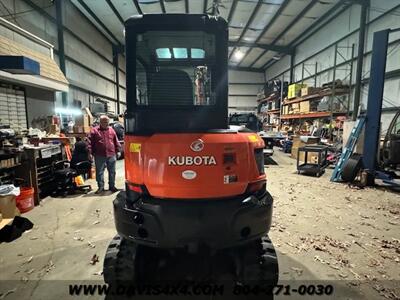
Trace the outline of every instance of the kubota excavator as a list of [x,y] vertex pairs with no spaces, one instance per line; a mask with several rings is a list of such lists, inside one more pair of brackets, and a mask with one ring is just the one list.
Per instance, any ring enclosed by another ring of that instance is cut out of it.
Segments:
[[231,129],[228,124],[228,29],[226,21],[221,18],[204,15],[168,14],[147,14],[129,18],[125,24],[126,46],[126,64],[127,110],[125,116],[125,163],[126,189],[118,194],[113,204],[116,229],[118,234],[111,242],[104,259],[104,278],[107,283],[124,282],[150,282],[154,280],[217,279],[227,273],[236,282],[261,281],[278,282],[278,266],[275,251],[267,235],[271,225],[273,199],[266,189],[263,154],[264,141],[255,133],[243,128]]

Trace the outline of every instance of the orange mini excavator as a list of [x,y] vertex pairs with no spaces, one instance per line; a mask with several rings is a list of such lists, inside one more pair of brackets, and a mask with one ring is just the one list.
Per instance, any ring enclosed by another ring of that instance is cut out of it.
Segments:
[[125,161],[126,189],[118,194],[114,202],[114,217],[118,234],[112,241],[106,253],[104,264],[104,277],[106,282],[130,281],[135,282],[156,280],[220,278],[224,274],[231,274],[234,281],[269,281],[275,284],[278,278],[278,266],[275,251],[267,235],[271,225],[273,199],[266,189],[263,154],[264,142],[257,134],[241,127],[233,128],[228,127],[228,30],[226,21],[221,18],[205,15],[167,14],[148,14],[129,18],[125,24],[126,46],[126,62],[127,110],[125,116]]

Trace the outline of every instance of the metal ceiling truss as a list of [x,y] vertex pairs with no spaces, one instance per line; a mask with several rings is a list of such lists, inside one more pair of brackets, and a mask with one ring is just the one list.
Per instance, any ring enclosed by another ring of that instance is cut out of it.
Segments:
[[206,14],[207,14],[207,12],[208,0],[204,0],[203,3],[203,13]]
[[[322,24],[318,21],[321,20],[325,20],[331,15],[339,8],[344,5],[343,10],[348,8],[351,4],[347,2],[349,2],[349,0],[341,0],[337,3],[323,15],[296,38],[288,45],[292,46],[301,43],[298,41],[302,40],[300,41],[307,39],[310,32],[313,31],[316,28],[318,28],[317,30],[325,24],[332,20],[330,19],[328,20],[321,25]],[[340,14],[342,11],[341,9]]]
[[[291,42],[288,46],[292,48],[293,48],[308,38],[318,30],[327,24],[347,9],[352,3],[351,4],[349,0],[341,0],[336,4],[323,15],[303,32]],[[278,61],[270,59],[265,65],[265,69],[266,69],[270,67],[275,63]],[[341,7],[342,7],[339,11],[330,18],[329,18],[334,12],[340,8]],[[320,23],[319,20],[325,20],[326,18],[326,22]],[[356,1],[358,0],[353,0]]]
[[111,9],[122,25],[124,25],[124,21],[122,17],[111,1],[112,0],[106,0],[107,3]]
[[[256,40],[255,43],[258,43],[259,41],[264,35],[272,26],[278,18],[280,16],[291,0],[285,0],[281,5],[274,15],[273,17],[267,25],[266,25],[261,33]],[[263,56],[266,51],[263,51],[254,61],[250,66],[251,67]],[[240,61],[239,65],[244,61],[248,54],[249,54],[250,50],[243,56],[241,63]]]
[[288,46],[273,45],[267,44],[262,44],[246,42],[238,42],[230,41],[229,44],[229,46],[234,47],[255,47],[260,48],[265,50],[269,50],[281,53],[289,54],[289,55],[293,53],[293,48]]
[[185,13],[188,14],[189,14],[189,0],[185,0]]
[[164,0],[159,0],[159,1],[161,8],[162,13],[165,14],[166,12],[166,10]]
[[260,73],[264,71],[262,69],[246,67],[232,66],[228,66],[228,69],[231,70],[239,71],[250,72],[256,72]]
[[[263,0],[258,0],[258,1],[252,12],[251,16],[249,18],[238,39],[238,43],[239,41],[240,43],[247,30],[252,23],[259,10],[259,9],[263,2]],[[234,47],[229,56],[229,61],[236,49],[236,47]]]
[[[316,5],[319,1],[320,0],[313,0],[297,15],[282,32],[273,40],[271,44],[274,45],[297,23],[300,19]],[[264,69],[268,62],[267,62],[260,68],[263,69]],[[267,51],[264,51],[264,55]]]
[[114,35],[107,27],[99,18],[87,5],[83,0],[77,0],[78,2],[88,13],[102,28],[116,43],[116,45],[121,46],[123,46],[122,45],[118,39]]
[[237,3],[238,5],[238,0],[233,0],[233,2],[230,9],[228,16],[228,17],[227,21],[229,25],[230,24],[232,20],[232,18],[236,9]]
[[139,14],[143,14],[143,13],[140,6],[138,2],[138,0],[132,0],[134,5],[135,5],[135,7],[136,9]]

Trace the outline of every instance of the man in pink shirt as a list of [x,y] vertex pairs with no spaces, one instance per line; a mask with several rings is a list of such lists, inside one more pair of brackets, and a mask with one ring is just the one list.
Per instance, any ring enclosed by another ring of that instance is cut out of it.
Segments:
[[109,118],[105,115],[100,116],[100,126],[93,127],[88,137],[89,142],[88,144],[88,148],[90,152],[94,157],[96,169],[96,179],[98,186],[97,194],[101,194],[104,190],[104,171],[106,166],[109,174],[109,190],[116,193],[118,190],[115,186],[115,174],[116,156],[121,147],[116,134],[113,128],[109,126]]

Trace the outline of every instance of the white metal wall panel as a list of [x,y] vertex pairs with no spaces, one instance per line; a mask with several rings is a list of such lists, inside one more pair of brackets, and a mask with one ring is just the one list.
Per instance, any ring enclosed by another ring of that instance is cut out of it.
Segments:
[[263,85],[256,85],[258,84],[252,85],[245,85],[235,84],[233,85],[229,85],[229,94],[232,95],[240,95],[238,94],[247,95],[254,95],[255,98],[257,94],[262,86]]
[[83,44],[68,33],[64,33],[65,45],[65,54],[70,57],[91,69],[112,80],[115,78],[114,69],[113,65],[110,62],[106,61],[101,57],[88,48]]
[[251,72],[239,71],[229,70],[228,73],[229,79],[229,83],[241,83],[245,82],[248,83],[258,83],[263,84],[264,82],[264,77],[263,73]]
[[[111,61],[112,59],[112,48],[111,44],[92,24],[87,21],[87,19],[78,12],[76,7],[69,1],[62,1],[63,5],[63,14],[64,22],[65,26],[75,33],[89,44],[91,45]],[[74,0],[74,4],[76,1]]]

